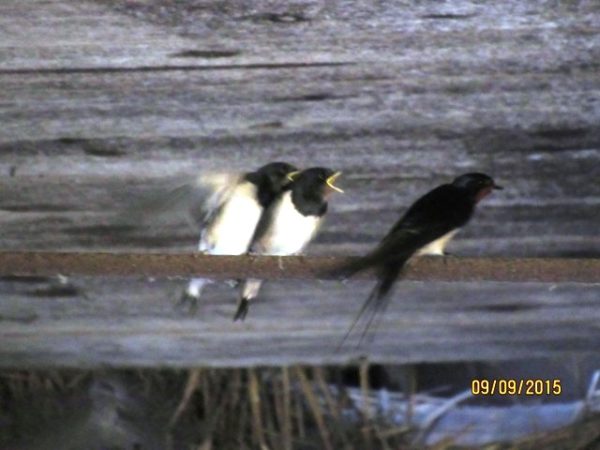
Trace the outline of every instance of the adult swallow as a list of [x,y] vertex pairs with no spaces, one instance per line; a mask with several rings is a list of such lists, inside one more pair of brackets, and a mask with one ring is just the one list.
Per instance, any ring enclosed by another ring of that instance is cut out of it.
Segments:
[[456,178],[449,184],[440,185],[417,200],[391,229],[376,248],[365,256],[341,268],[340,273],[347,277],[364,270],[374,267],[378,279],[376,284],[345,336],[341,344],[343,344],[366,311],[370,309],[370,315],[359,342],[360,345],[377,313],[386,309],[388,302],[388,295],[406,262],[414,255],[444,255],[445,247],[454,236],[471,218],[477,204],[495,189],[501,189],[490,176],[482,173],[467,173]]
[[[258,225],[262,217],[272,203],[291,182],[287,175],[297,171],[296,166],[283,162],[272,162],[254,171],[234,177],[226,177],[213,183],[210,193],[202,204],[200,214],[196,213],[195,216],[200,218],[201,232],[198,247],[200,252],[213,255],[239,255],[247,253]],[[194,307],[201,294],[202,289],[209,280],[201,278],[194,278],[189,283],[181,301],[191,301]]]
[[[266,211],[258,226],[250,247],[250,253],[257,254],[280,255],[278,256],[299,254],[316,235],[328,208],[328,199],[333,192],[344,192],[333,184],[342,173],[327,168],[315,167],[290,174],[288,178],[292,181]],[[257,296],[262,283],[260,279],[246,279],[241,286],[237,312],[234,316],[234,321],[244,319],[248,312],[250,301]]]

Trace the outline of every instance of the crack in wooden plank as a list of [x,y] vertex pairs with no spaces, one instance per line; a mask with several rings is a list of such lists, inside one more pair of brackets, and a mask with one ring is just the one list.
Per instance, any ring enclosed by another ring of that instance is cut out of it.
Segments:
[[112,73],[143,72],[169,72],[184,71],[188,72],[195,71],[230,70],[283,69],[294,69],[328,67],[353,66],[359,63],[346,60],[341,62],[315,62],[307,63],[301,62],[295,63],[291,62],[275,63],[228,64],[218,65],[173,65],[151,66],[121,67],[108,66],[94,67],[27,68],[13,69],[0,69],[0,75],[18,75],[81,74]]

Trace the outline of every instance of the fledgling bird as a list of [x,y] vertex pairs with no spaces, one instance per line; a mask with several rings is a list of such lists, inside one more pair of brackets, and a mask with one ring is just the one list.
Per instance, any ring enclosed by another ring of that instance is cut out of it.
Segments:
[[364,338],[375,316],[386,308],[388,303],[388,295],[406,262],[414,255],[444,255],[445,248],[454,235],[470,220],[476,205],[494,189],[501,189],[490,176],[480,173],[468,173],[455,178],[452,183],[440,185],[417,200],[392,228],[375,249],[365,256],[341,268],[339,272],[346,277],[373,267],[377,273],[377,282],[342,341],[340,345],[344,343],[365,312],[370,309],[370,315],[359,341],[359,346]]
[[[287,175],[297,171],[296,166],[283,162],[272,162],[254,171],[229,179],[227,183],[217,183],[217,187],[212,190],[208,200],[204,202],[200,220],[201,232],[198,248],[200,252],[213,255],[242,255],[248,251],[257,227],[262,217],[272,203],[291,182]],[[194,307],[199,298],[203,287],[209,280],[201,278],[195,278],[190,281],[182,298],[183,302],[190,301]]]
[[[327,168],[315,167],[291,174],[289,178],[292,182],[265,212],[258,226],[250,248],[250,253],[274,255],[292,255],[300,253],[315,236],[327,211],[329,197],[334,191],[344,192],[333,183],[340,176],[342,172],[335,172]],[[257,296],[262,283],[260,279],[246,279],[241,286],[238,308],[233,320],[244,320],[248,312],[250,301]]]

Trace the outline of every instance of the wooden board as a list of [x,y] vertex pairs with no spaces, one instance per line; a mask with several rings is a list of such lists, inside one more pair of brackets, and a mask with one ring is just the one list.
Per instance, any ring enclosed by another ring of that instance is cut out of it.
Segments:
[[[373,246],[415,197],[461,173],[476,170],[490,173],[507,188],[482,203],[472,223],[459,234],[448,250],[465,256],[600,257],[599,217],[600,205],[600,6],[584,1],[549,7],[545,2],[505,1],[492,5],[460,0],[451,3],[395,2],[330,2],[303,0],[282,6],[252,0],[244,2],[142,1],[4,0],[0,5],[0,247],[11,250],[193,251],[198,232],[180,220],[169,226],[130,228],[117,223],[114,215],[149,190],[162,188],[200,171],[249,169],[278,158],[303,166],[326,165],[345,172],[340,182],[348,193],[333,198],[326,226],[308,253],[326,255],[358,254]],[[361,352],[334,352],[336,344],[369,289],[361,282],[348,286],[274,282],[246,325],[232,324],[233,294],[221,287],[207,293],[201,315],[192,318],[171,309],[182,283],[84,279],[76,281],[89,300],[21,282],[1,282],[0,362],[4,367],[53,366],[231,364],[345,361]],[[598,348],[597,285],[405,284],[393,303],[370,354],[374,360],[395,362],[509,358],[592,352]]]
[[586,1],[559,9],[536,3],[505,2],[492,6],[460,1],[449,4],[394,3],[300,2],[281,7],[259,2],[208,3],[143,1],[81,2],[62,0],[24,2],[9,0],[0,5],[0,148],[2,248],[14,249],[194,249],[197,232],[184,226],[144,230],[134,235],[112,225],[111,211],[125,206],[127,199],[203,170],[247,170],[274,159],[287,159],[302,166],[327,165],[346,172],[341,181],[348,193],[333,199],[328,221],[312,253],[359,253],[375,242],[417,196],[465,171],[480,170],[494,175],[507,189],[482,204],[473,224],[460,234],[452,250],[460,254],[538,256],[599,256],[600,242],[597,231],[600,200],[600,80],[597,76],[600,41],[598,7]]
[[371,361],[391,363],[495,360],[542,357],[584,356],[596,352],[600,345],[598,286],[494,283],[440,283],[404,282],[398,289],[372,343],[356,349],[356,338],[351,338],[340,351],[337,347],[372,285],[364,280],[342,284],[332,282],[270,281],[243,324],[231,321],[235,309],[236,291],[221,283],[209,286],[195,314],[175,306],[185,286],[183,281],[93,278],[74,280],[76,292],[61,292],[43,283],[2,282],[0,366],[18,368],[57,366],[75,367],[126,366],[227,366],[343,363],[367,355]]

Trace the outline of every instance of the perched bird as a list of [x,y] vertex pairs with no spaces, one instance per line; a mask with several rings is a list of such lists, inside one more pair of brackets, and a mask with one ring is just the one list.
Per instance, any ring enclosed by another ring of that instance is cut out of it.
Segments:
[[[211,183],[212,188],[196,214],[200,220],[201,233],[198,248],[200,252],[213,255],[241,255],[247,252],[262,216],[273,202],[291,182],[288,177],[289,173],[297,172],[297,167],[284,162],[272,162],[255,171],[236,176],[223,177]],[[195,278],[190,281],[182,298],[182,302],[191,301],[194,307],[199,298],[203,287],[209,280],[201,278]]]
[[360,345],[377,313],[384,310],[388,302],[388,295],[406,262],[414,255],[444,255],[445,247],[452,238],[470,219],[478,202],[491,193],[492,189],[501,189],[490,176],[480,173],[468,173],[455,178],[452,183],[440,185],[417,200],[392,228],[375,249],[368,254],[341,268],[338,272],[347,277],[372,267],[376,270],[378,281],[345,336],[341,344],[343,344],[366,311],[370,309],[370,316],[359,341]]
[[[316,167],[290,174],[289,178],[292,182],[265,212],[258,226],[250,247],[250,253],[274,255],[291,255],[300,253],[316,234],[327,211],[329,195],[335,191],[344,192],[332,183],[342,174],[326,168]],[[249,307],[250,301],[258,295],[262,280],[256,279],[247,279],[242,283],[237,311],[233,320],[242,320],[246,317]]]

